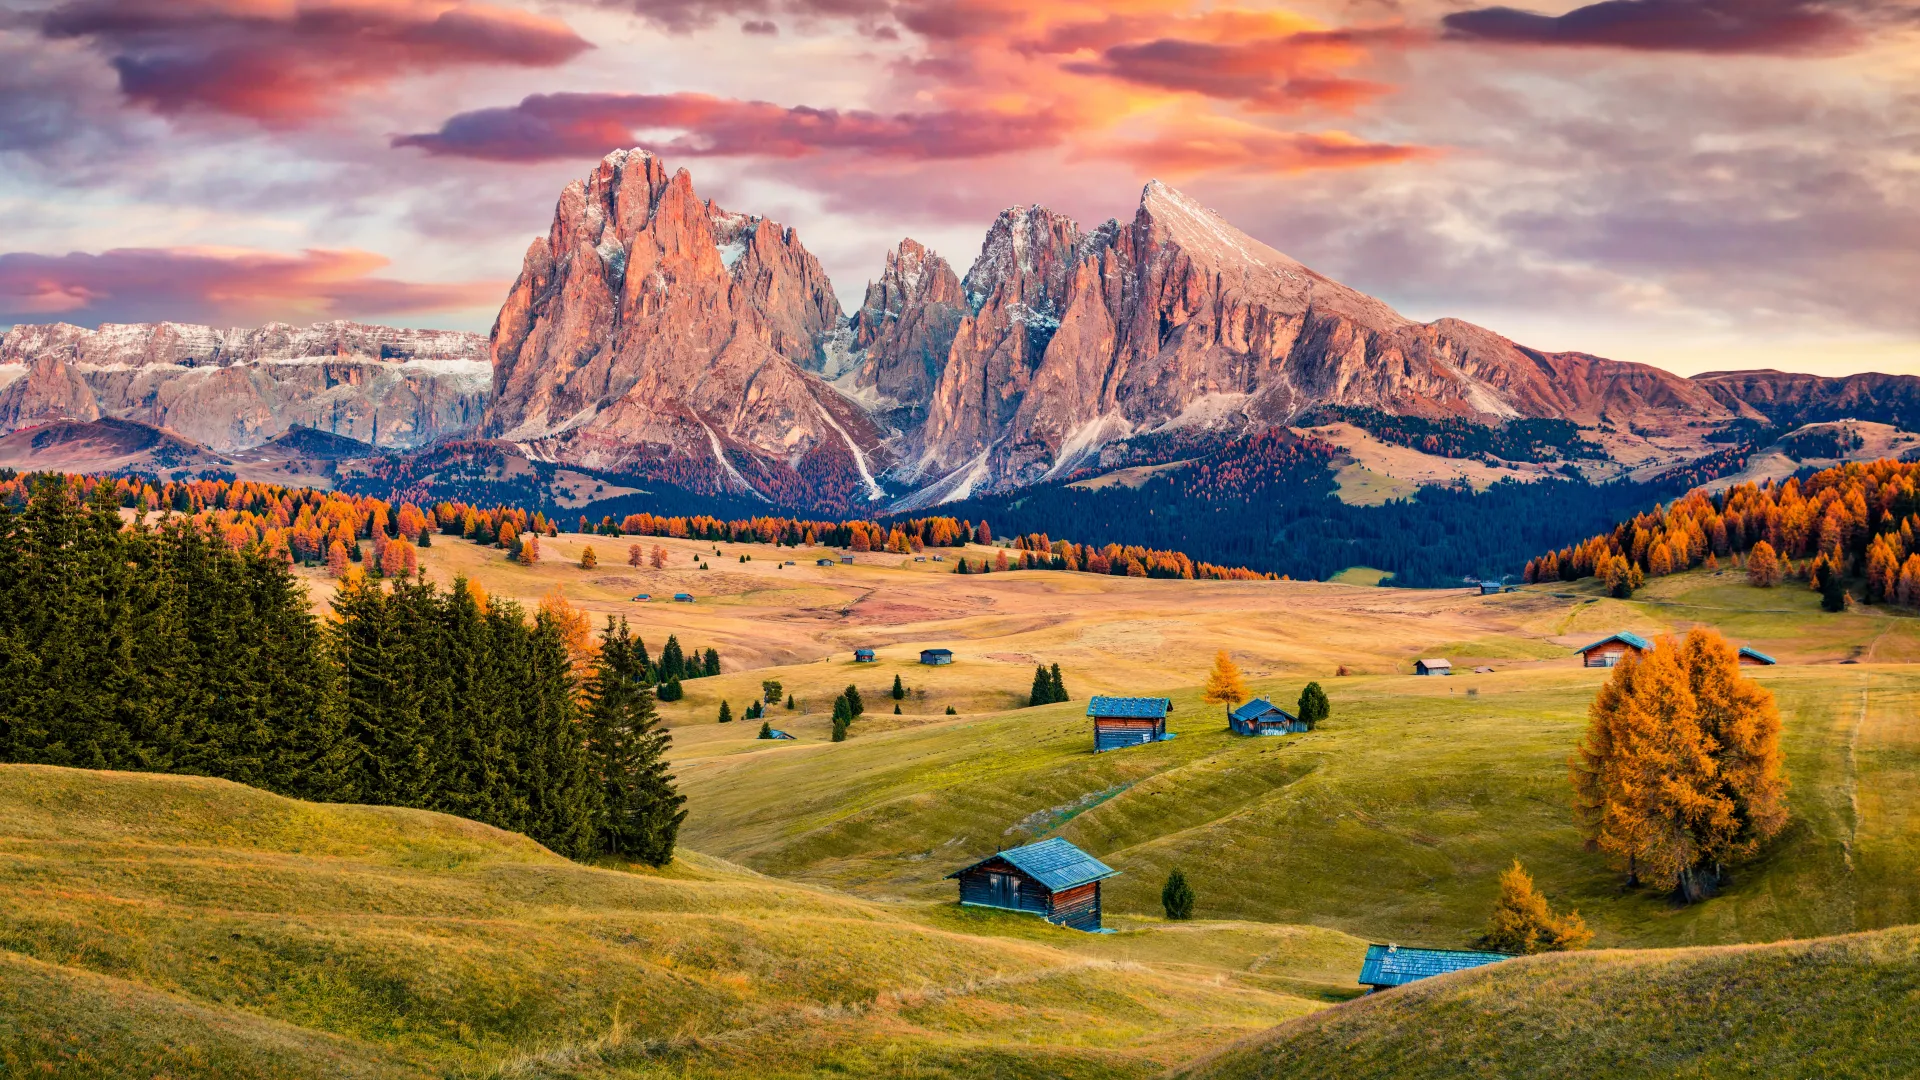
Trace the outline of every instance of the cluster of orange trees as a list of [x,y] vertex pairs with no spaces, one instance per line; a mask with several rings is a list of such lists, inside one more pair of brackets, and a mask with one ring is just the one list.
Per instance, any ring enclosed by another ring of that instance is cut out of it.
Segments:
[[1920,604],[1920,543],[1920,464],[1885,460],[1868,463],[1850,463],[1779,483],[1741,484],[1713,494],[1698,491],[1620,523],[1612,531],[1527,561],[1524,580],[1534,582],[1601,577],[1618,593],[1629,592],[1645,580],[1734,556],[1758,555],[1764,564],[1754,583],[1767,585],[1783,576],[1819,577],[1822,567],[1863,579],[1866,601]]
[[[507,557],[529,565],[539,560],[538,536],[557,536],[559,524],[541,512],[506,506],[478,506],[459,501],[393,504],[370,496],[225,479],[155,482],[141,478],[68,476],[66,480],[84,499],[106,483],[122,507],[175,512],[236,550],[258,548],[286,561],[326,566],[337,578],[356,562],[379,576],[404,577],[418,568],[418,548],[431,545],[434,532],[506,549]],[[719,542],[841,547],[856,551],[912,552],[994,542],[990,523],[940,516],[879,522],[861,519],[831,522],[768,515],[730,521],[704,515],[670,516],[639,513],[593,523],[581,516],[579,531],[609,535],[678,537]],[[1036,533],[1014,539],[1011,558],[1003,551],[967,570],[1051,569],[1131,576],[1257,580],[1273,575],[1195,561],[1180,552],[1129,545],[1081,545]],[[26,501],[27,477],[0,480],[0,500]]]
[[1742,675],[1734,648],[1715,631],[1695,628],[1682,641],[1664,637],[1651,652],[1624,659],[1590,706],[1588,731],[1569,762],[1578,823],[1590,847],[1605,852],[1628,873],[1630,883],[1672,889],[1689,902],[1708,896],[1724,878],[1729,864],[1749,856],[1782,830],[1787,820],[1778,710],[1770,692]]

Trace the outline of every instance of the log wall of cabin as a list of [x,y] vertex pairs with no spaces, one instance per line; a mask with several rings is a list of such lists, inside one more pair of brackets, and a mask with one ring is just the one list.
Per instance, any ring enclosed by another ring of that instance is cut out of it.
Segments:
[[1165,719],[1095,717],[1095,726],[1096,751],[1137,745],[1157,740],[1164,731]]
[[1051,908],[1047,915],[1049,921],[1072,928],[1089,931],[1100,929],[1102,920],[1100,882],[1093,882],[1053,894]]
[[960,903],[1007,909],[1005,905],[994,900],[989,875],[996,873],[1012,875],[1018,882],[1018,892],[1015,907],[1009,909],[1045,914],[1049,911],[1049,896],[1041,886],[1004,862],[995,862],[963,872],[958,878]]

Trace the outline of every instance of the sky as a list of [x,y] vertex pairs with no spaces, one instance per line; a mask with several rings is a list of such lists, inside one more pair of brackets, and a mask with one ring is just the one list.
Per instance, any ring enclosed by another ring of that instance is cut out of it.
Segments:
[[1108,0],[0,0],[0,323],[172,321],[239,325],[343,319],[485,331],[561,190],[612,148],[643,145],[690,172],[700,195],[796,228],[851,309],[898,239],[920,239],[964,272],[1001,207],[1040,202],[1092,225],[1131,215],[1148,178],[1175,185],[1263,241],[1415,318],[1464,317],[1539,349],[1580,351],[1691,372],[1763,367],[1832,374],[1869,370],[1920,374],[1920,0],[1609,0],[1533,10],[1450,0]]

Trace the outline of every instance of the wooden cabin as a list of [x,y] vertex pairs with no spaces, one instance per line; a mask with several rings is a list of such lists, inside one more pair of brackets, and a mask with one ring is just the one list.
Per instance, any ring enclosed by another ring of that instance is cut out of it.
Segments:
[[1654,646],[1641,636],[1628,632],[1619,632],[1577,650],[1582,655],[1584,666],[1590,668],[1610,668],[1616,666],[1620,660],[1630,652],[1636,655],[1651,651]]
[[849,554],[840,556],[839,563],[849,565],[854,564],[856,558],[852,555]]
[[1504,589],[1503,583],[1492,581],[1482,581],[1478,583],[1479,596],[1500,594]]
[[1090,700],[1086,714],[1094,720],[1095,753],[1166,740],[1171,737],[1166,730],[1166,719],[1171,707],[1170,699],[1154,697],[1113,697],[1095,695]]
[[1000,852],[946,876],[959,881],[959,904],[1036,914],[1057,925],[1092,932],[1101,931],[1101,882],[1118,872],[1063,839],[1055,838]]
[[1454,971],[1483,966],[1512,958],[1508,954],[1468,950],[1445,950],[1405,947],[1389,944],[1370,944],[1358,980],[1371,993]]
[[1737,662],[1742,666],[1772,666],[1778,663],[1773,657],[1746,646],[1742,646],[1738,649]]
[[768,733],[759,737],[763,739],[776,740],[795,740],[794,736],[780,729],[769,729]]
[[1425,658],[1414,661],[1414,671],[1416,675],[1427,676],[1446,676],[1452,673],[1450,661],[1443,658]]
[[694,599],[693,595],[689,593],[676,593],[673,598],[674,602],[693,603]]
[[1265,699],[1255,699],[1228,711],[1227,716],[1230,728],[1236,735],[1249,736],[1275,735],[1306,731],[1306,726],[1299,718],[1275,706]]
[[825,567],[831,567],[837,564],[830,558],[821,558],[816,560],[816,566]]
[[641,593],[635,595],[631,600],[635,602],[650,602],[651,598],[649,593]]
[[943,648],[923,649],[920,654],[920,663],[924,665],[935,666],[949,665],[953,663],[953,654],[951,650]]
[[872,663],[876,662],[876,655],[874,650],[870,648],[859,648],[854,651],[854,662],[859,663]]

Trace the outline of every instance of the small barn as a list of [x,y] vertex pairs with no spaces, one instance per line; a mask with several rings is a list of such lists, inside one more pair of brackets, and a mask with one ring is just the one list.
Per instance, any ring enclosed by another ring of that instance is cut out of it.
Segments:
[[1772,666],[1777,663],[1776,659],[1766,654],[1747,646],[1743,646],[1738,649],[1737,660],[1741,666]]
[[1468,950],[1445,950],[1405,947],[1389,944],[1370,944],[1358,979],[1371,993],[1459,970],[1483,966],[1512,958],[1508,954]]
[[959,903],[965,906],[978,906],[1036,914],[1058,925],[1093,932],[1101,930],[1101,882],[1118,872],[1063,839],[1055,838],[1000,852],[946,876],[959,881]]
[[650,602],[651,598],[650,594],[646,593],[641,593],[636,595],[631,599],[635,602]]
[[1622,658],[1631,652],[1635,655],[1653,650],[1652,644],[1639,635],[1629,632],[1618,632],[1577,650],[1583,656],[1583,666],[1590,668],[1610,668],[1616,666]]
[[1235,734],[1246,736],[1275,735],[1306,731],[1306,726],[1299,718],[1283,710],[1264,699],[1255,699],[1228,711],[1227,715],[1230,728]]
[[1423,676],[1442,676],[1451,675],[1452,671],[1450,661],[1443,658],[1423,658],[1415,661],[1414,666],[1415,674]]
[[920,663],[924,665],[935,666],[949,665],[953,663],[953,654],[951,650],[943,648],[923,649],[920,654]]
[[1495,581],[1479,581],[1478,586],[1479,594],[1484,596],[1498,594],[1503,591],[1503,583]]
[[1086,714],[1094,720],[1095,753],[1165,740],[1171,737],[1166,730],[1166,719],[1171,707],[1170,699],[1155,697],[1114,697],[1095,695],[1090,700]]
[[673,600],[676,602],[689,603],[694,603],[694,598],[692,594],[683,592],[674,594]]
[[816,565],[822,567],[831,567],[837,564],[835,562],[832,558],[822,558],[816,560]]
[[870,648],[859,648],[854,651],[854,661],[857,663],[872,663],[876,662],[876,655],[874,650]]
[[854,563],[855,559],[853,555],[848,554],[846,555],[842,555],[839,560],[841,564],[846,564],[850,565]]

